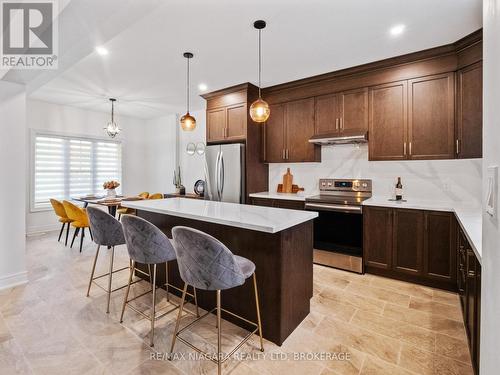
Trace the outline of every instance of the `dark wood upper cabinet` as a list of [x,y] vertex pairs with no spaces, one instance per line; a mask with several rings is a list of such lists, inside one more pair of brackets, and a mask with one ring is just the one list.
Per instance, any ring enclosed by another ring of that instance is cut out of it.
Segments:
[[462,69],[457,72],[457,127],[456,131],[457,153],[459,158],[482,158],[482,152],[482,61]]
[[456,220],[453,213],[433,211],[425,211],[424,261],[423,263],[425,276],[453,284],[455,282],[457,269],[455,251],[456,253]]
[[392,210],[380,207],[363,207],[363,243],[364,261],[366,266],[370,266],[376,268],[389,270],[392,266]]
[[219,109],[207,110],[207,141],[210,142],[224,140],[225,136],[226,120],[226,112],[225,108],[217,108]]
[[254,125],[249,116],[247,110],[247,103],[253,99],[255,95],[255,87],[248,84],[240,85],[213,93],[205,94],[203,96],[207,101],[207,129],[206,133],[207,143],[219,143],[242,142],[246,140],[247,136],[247,124]]
[[340,129],[339,121],[341,108],[340,101],[341,97],[337,94],[328,95],[320,96],[315,98],[315,135],[329,134],[338,133]]
[[368,131],[368,88],[363,88],[344,92],[341,96],[341,111],[342,115],[340,118],[340,128],[341,132],[346,131],[352,131],[356,130],[363,131]]
[[264,158],[265,162],[283,162],[285,158],[285,109],[283,104],[270,105],[270,116],[264,125],[265,139],[265,145]]
[[394,215],[393,224],[393,269],[399,272],[414,274],[421,274],[423,269],[422,260],[423,249],[424,227],[424,211],[408,209],[395,209],[393,215]]
[[288,162],[299,162],[318,161],[319,147],[307,141],[314,135],[314,98],[285,103],[285,134],[286,142],[285,157]]
[[406,144],[407,134],[407,81],[403,81],[375,86],[369,89],[369,160],[402,160],[407,158],[407,148]]
[[454,73],[448,73],[409,80],[408,111],[409,123],[408,154],[410,159],[453,159],[455,154],[454,119]]
[[246,135],[247,115],[247,107],[246,103],[236,105],[227,107],[226,110],[227,123],[226,124],[226,140],[236,140],[245,139]]
[[283,103],[270,106],[271,114],[265,125],[265,161],[269,163],[278,162],[309,162],[320,161],[320,147],[307,141],[314,135],[314,98],[301,100]]
[[345,131],[368,131],[368,88],[362,88],[334,94],[321,96],[315,98],[315,135],[330,134],[341,133]]

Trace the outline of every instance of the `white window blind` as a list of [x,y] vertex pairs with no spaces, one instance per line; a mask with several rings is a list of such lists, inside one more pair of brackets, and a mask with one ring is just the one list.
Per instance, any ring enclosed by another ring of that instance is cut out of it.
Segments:
[[94,194],[99,195],[104,193],[102,185],[105,181],[114,180],[121,182],[121,143],[97,139],[72,137],[42,134],[35,134],[34,139],[34,157],[32,203],[32,209],[41,209],[50,207],[49,199],[54,198],[60,200],[83,195]]

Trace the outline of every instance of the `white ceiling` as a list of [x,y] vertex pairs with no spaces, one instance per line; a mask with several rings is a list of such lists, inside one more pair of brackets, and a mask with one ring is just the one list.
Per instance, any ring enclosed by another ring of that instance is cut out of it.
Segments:
[[[120,114],[143,118],[150,118],[185,110],[185,60],[182,56],[183,51],[191,51],[195,55],[191,65],[192,96],[192,109],[204,109],[204,101],[199,96],[198,83],[206,83],[209,91],[244,82],[257,83],[257,33],[251,25],[255,19],[265,19],[269,25],[263,32],[263,72],[262,83],[264,87],[453,42],[482,26],[482,0],[267,0],[213,0],[143,1],[106,0],[110,13],[115,5],[122,16],[101,17],[100,23],[79,32],[85,41],[84,47],[75,50],[73,41],[72,46],[61,46],[63,55],[72,52],[72,59],[57,72],[28,81],[32,98],[91,109],[108,111],[107,97],[114,96],[119,100],[118,109]],[[97,10],[90,6],[88,0],[72,0],[66,9],[68,17],[78,18],[81,23],[95,19]],[[396,39],[388,32],[391,26],[402,23],[406,25],[405,33]],[[96,45],[103,45],[110,51],[108,56],[100,56],[92,49]],[[65,22],[59,33],[70,33],[73,26],[71,22]],[[3,79],[16,80],[10,71]]]

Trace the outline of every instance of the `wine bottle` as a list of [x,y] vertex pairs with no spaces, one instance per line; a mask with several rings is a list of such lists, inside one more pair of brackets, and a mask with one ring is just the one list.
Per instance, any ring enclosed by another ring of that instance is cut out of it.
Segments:
[[398,200],[402,200],[403,188],[401,181],[401,177],[398,177],[398,178],[395,189],[395,199]]

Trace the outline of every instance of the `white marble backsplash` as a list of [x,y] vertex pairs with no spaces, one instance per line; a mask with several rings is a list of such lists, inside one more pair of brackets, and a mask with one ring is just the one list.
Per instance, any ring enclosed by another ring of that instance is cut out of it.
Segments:
[[344,145],[322,146],[322,163],[281,163],[269,165],[269,191],[276,191],[277,186],[282,180],[282,175],[286,172],[286,168],[290,167],[293,178],[293,183],[305,188],[305,193],[309,195],[318,192],[318,178],[365,178],[373,180],[373,196],[390,198],[394,192],[394,187],[397,177],[402,177],[405,199],[422,199],[458,202],[469,205],[480,205],[481,199],[482,169],[482,159],[455,160],[401,161],[368,161],[368,145],[364,145]]

